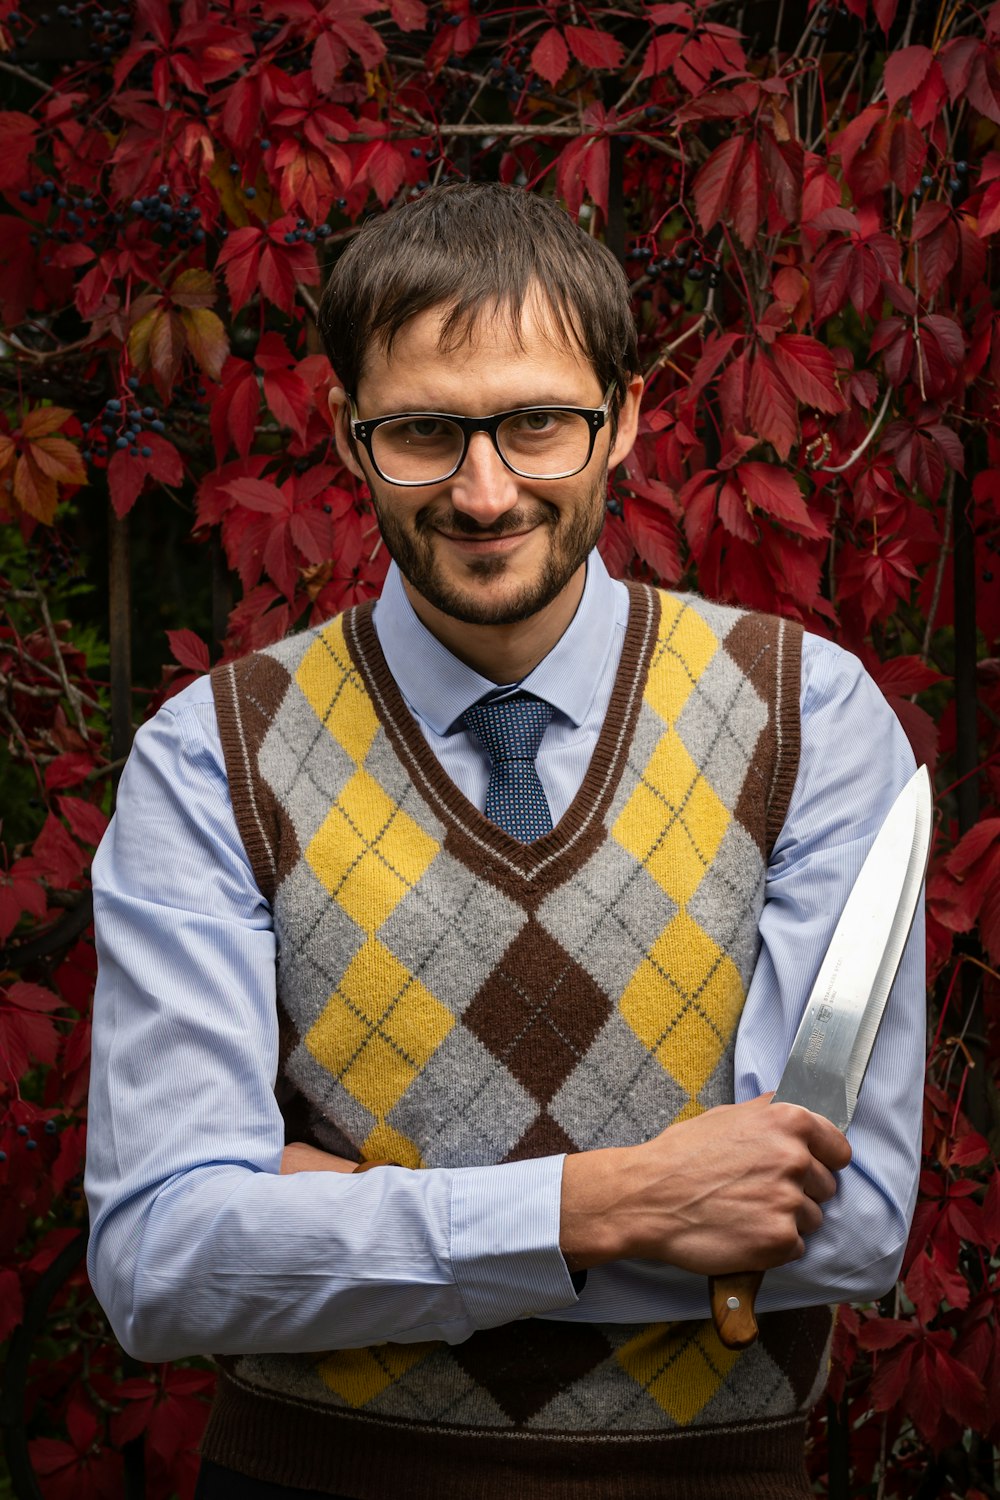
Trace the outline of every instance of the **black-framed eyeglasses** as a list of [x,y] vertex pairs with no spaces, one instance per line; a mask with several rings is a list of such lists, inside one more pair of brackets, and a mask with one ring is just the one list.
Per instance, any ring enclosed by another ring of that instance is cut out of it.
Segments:
[[400,486],[418,486],[442,482],[452,477],[464,463],[472,435],[487,432],[503,464],[520,478],[557,479],[572,477],[589,464],[597,435],[607,423],[615,381],[608,386],[602,405],[596,408],[552,405],[525,406],[482,417],[468,417],[442,412],[408,412],[360,420],[354,400],[350,398],[350,430],[353,438],[364,446],[377,474],[386,482]]

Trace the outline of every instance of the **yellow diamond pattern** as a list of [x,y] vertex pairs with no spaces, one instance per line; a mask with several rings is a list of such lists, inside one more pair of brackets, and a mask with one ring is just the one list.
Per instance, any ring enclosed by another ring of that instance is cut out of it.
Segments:
[[[308,1032],[304,1041],[311,1055],[382,1122],[455,1024],[455,1018],[376,938],[369,938],[352,960],[321,1015]],[[365,1144],[365,1157],[382,1154],[399,1161],[395,1148],[377,1153],[370,1148],[371,1138]],[[394,1148],[404,1139],[392,1131]]]
[[741,1355],[723,1347],[709,1321],[651,1325],[619,1350],[616,1357],[620,1365],[631,1378],[643,1386],[660,1407],[681,1426],[687,1426],[716,1394]]
[[663,932],[637,970],[620,1000],[620,1011],[641,1041],[689,1094],[696,1095],[710,1077],[739,1018],[744,997],[739,974],[733,962],[686,912],[681,911]]
[[415,1169],[423,1167],[425,1163],[420,1151],[412,1141],[384,1121],[379,1121],[362,1143],[360,1155],[362,1161],[387,1161],[400,1166]]
[[317,1365],[317,1372],[325,1384],[354,1409],[362,1408],[441,1346],[435,1343],[416,1343],[412,1344],[386,1344],[360,1349],[334,1351],[324,1357]]
[[347,650],[342,623],[338,618],[323,631],[304,655],[295,675],[296,682],[319,719],[358,766],[364,761],[379,726],[377,715]]
[[[675,723],[689,696],[695,682],[720,646],[716,636],[700,615],[677,598],[661,594],[662,611],[659,638],[655,648],[644,700],[658,713],[667,726]],[[674,661],[675,670],[664,670],[664,656]]]
[[677,732],[671,729],[660,739],[643,772],[642,778],[611,831],[618,842],[644,864],[649,873],[675,902],[684,903],[693,895],[717,851],[732,815],[699,771]]
[[369,772],[359,769],[350,779],[306,849],[305,858],[321,883],[366,933],[374,933],[410,888],[420,879],[441,846],[386,794]]
[[678,599],[661,595],[663,607],[659,637],[654,655],[660,670],[651,669],[644,700],[662,720],[665,726],[635,789],[612,828],[612,837],[637,859],[677,906],[678,911],[639,965],[621,997],[620,1012],[642,1042],[690,1096],[678,1119],[700,1113],[699,1093],[713,1073],[737,1023],[745,996],[739,974],[731,959],[686,910],[718,852],[733,815],[704,778],[675,726],[696,682],[720,647],[718,639],[700,615]]

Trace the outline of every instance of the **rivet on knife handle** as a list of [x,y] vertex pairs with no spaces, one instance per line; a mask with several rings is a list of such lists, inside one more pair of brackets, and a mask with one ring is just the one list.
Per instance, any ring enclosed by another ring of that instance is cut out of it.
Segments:
[[728,1348],[736,1350],[746,1348],[757,1339],[758,1329],[754,1309],[754,1301],[762,1280],[762,1273],[757,1272],[727,1274],[708,1278],[713,1321],[720,1340]]

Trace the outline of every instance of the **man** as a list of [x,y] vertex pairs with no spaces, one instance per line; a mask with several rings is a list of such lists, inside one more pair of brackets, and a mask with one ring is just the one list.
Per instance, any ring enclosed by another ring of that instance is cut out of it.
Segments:
[[[918,1165],[923,1013],[920,932],[910,941],[848,1141],[819,1115],[769,1101],[838,913],[889,804],[914,767],[893,716],[852,657],[786,623],[610,580],[597,553],[609,469],[624,461],[636,437],[641,386],[625,279],[612,257],[543,199],[496,185],[443,187],[367,225],[335,267],[320,322],[340,380],[332,401],[340,457],[367,484],[393,565],[380,601],[234,664],[182,693],[139,733],[94,878],[102,977],[96,1006],[89,1174],[92,1280],[125,1347],[146,1360],[213,1352],[222,1365],[199,1496],[593,1497],[806,1495],[802,1422],[824,1381],[833,1301],[872,1298],[893,1284],[905,1242]],[[723,1349],[706,1318],[709,1274],[764,1269],[760,1342],[740,1355]]]

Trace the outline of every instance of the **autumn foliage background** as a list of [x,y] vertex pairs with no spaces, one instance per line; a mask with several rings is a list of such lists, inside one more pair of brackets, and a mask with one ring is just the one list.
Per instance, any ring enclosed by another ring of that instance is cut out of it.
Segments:
[[809,1460],[817,1492],[844,1497],[996,1497],[1000,1409],[1000,1328],[997,1047],[1000,947],[1000,320],[994,252],[1000,228],[1000,5],[896,0],[737,4],[722,0],[494,5],[457,0],[141,0],[0,2],[0,308],[0,721],[0,1337],[7,1340],[2,1416],[9,1473],[0,1493],[61,1499],[190,1496],[212,1372],[200,1362],[150,1369],[123,1358],[86,1283],[81,1184],[93,962],[88,870],[134,725],[215,658],[247,651],[377,592],[387,563],[363,492],[336,461],[325,404],[332,374],[315,337],[315,309],[324,274],[364,216],[442,179],[499,179],[555,196],[622,257],[632,283],[648,390],[637,452],[614,480],[602,546],[612,570],[779,612],[859,653],[935,773],[937,821],[928,892],[929,1054],[922,1189],[900,1286],[880,1305],[842,1312],[828,1400],[815,1412]]

